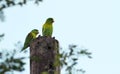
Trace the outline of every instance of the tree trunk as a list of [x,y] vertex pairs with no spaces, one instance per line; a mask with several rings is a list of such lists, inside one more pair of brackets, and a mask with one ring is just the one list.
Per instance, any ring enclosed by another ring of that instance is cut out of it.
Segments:
[[[58,41],[54,38],[43,36],[39,36],[39,37],[32,41],[30,45],[30,74],[60,74],[60,67],[59,65],[55,65],[56,61],[59,61],[59,57],[57,55],[59,54],[59,45]],[[57,56],[57,59],[56,57]]]

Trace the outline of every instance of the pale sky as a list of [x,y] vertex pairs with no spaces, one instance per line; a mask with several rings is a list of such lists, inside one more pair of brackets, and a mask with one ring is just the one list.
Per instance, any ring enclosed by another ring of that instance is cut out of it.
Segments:
[[[22,41],[22,44],[27,34],[34,28],[39,29],[40,33],[41,33],[42,26],[45,21],[48,17],[53,17],[55,21],[53,25],[54,26],[54,30],[53,35],[60,42],[60,46],[64,48],[67,48],[69,44],[77,44],[79,48],[80,47],[83,47],[89,49],[89,51],[93,53],[92,54],[93,59],[89,59],[85,58],[81,60],[82,68],[86,70],[86,74],[120,74],[120,58],[119,60],[120,52],[120,33],[119,35],[120,29],[120,21],[119,23],[120,17],[120,1],[118,0],[113,0],[115,1],[109,0],[56,0],[43,0],[43,2],[38,6],[30,2],[22,7],[18,6],[9,8],[5,10],[4,9],[5,15],[6,17],[5,22],[0,22],[0,33],[5,33],[5,35],[4,39],[0,44],[0,48],[10,48],[12,49],[17,41]],[[29,72],[28,68],[24,73],[25,74]]]

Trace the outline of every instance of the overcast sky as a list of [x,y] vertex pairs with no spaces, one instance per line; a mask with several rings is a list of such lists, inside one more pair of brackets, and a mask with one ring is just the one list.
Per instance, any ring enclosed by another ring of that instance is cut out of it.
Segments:
[[[22,7],[19,6],[8,8],[4,10],[5,14],[6,17],[5,22],[0,22],[0,33],[5,33],[5,35],[4,39],[0,44],[1,44],[0,48],[10,48],[12,49],[17,41],[22,41],[22,43],[23,43],[26,36],[31,30],[35,28],[39,30],[41,34],[42,26],[43,24],[48,17],[53,17],[55,21],[53,25],[54,26],[54,30],[53,35],[58,41],[59,39],[60,45],[61,47],[66,48],[70,44],[77,44],[79,48],[80,47],[88,48],[90,52],[92,52],[93,59],[85,59],[81,60],[82,68],[86,70],[86,74],[120,74],[120,57],[119,59],[120,53],[120,33],[119,35],[120,29],[120,5],[120,1],[114,0],[114,2],[111,0],[43,0],[43,2],[38,6],[30,2]],[[29,72],[29,68],[23,73],[25,74]]]

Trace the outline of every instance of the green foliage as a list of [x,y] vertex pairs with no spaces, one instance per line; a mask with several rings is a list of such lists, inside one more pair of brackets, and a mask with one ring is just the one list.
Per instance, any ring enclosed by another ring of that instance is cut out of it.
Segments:
[[0,61],[1,59],[0,64],[0,74],[6,74],[4,73],[9,72],[12,71],[10,72],[15,71],[20,71],[18,72],[24,71],[24,67],[22,67],[26,64],[23,62],[23,59],[26,59],[23,57],[15,58],[16,50],[13,50],[13,52],[4,52],[6,53],[0,52],[1,54],[0,58],[1,56]]
[[40,1],[43,1],[41,0],[16,0],[18,1],[14,0],[0,0],[0,11],[1,11],[6,8],[17,5],[23,6],[25,4],[29,1],[33,1],[34,3],[39,4]]
[[[0,41],[3,39],[4,35],[5,34],[0,34]],[[2,53],[0,51],[0,60],[2,57]]]
[[[77,73],[79,71],[79,72],[85,73],[85,70],[81,69],[81,68],[77,68],[77,69],[75,68],[78,64],[80,59],[79,57],[81,57],[80,55],[84,55],[87,56],[88,58],[93,58],[91,57],[91,53],[87,51],[87,49],[78,49],[76,45],[69,45],[69,48],[68,48],[69,50],[68,51],[65,51],[63,50],[63,52],[61,52],[60,56],[61,58],[60,58],[60,64],[62,68],[67,68],[65,69],[68,74],[72,74],[73,69],[75,71],[76,70]],[[62,50],[62,49],[61,49]],[[69,51],[69,52],[68,52]]]
[[28,1],[32,1],[36,4],[40,4],[38,3],[43,1],[41,0],[0,0],[0,17],[1,21],[4,21],[5,16],[4,15],[4,11],[3,10],[10,7],[18,5],[22,6],[28,3]]
[[[6,72],[19,71],[19,72],[24,71],[24,67],[25,63],[24,64],[23,59],[25,59],[25,57],[21,57],[15,58],[16,54],[17,54],[17,50],[14,49],[12,52],[12,50],[10,51],[6,50],[0,51],[0,74],[5,74]],[[2,34],[0,35],[0,39],[1,41],[4,36],[4,34]],[[5,51],[5,52],[4,53],[4,51]]]

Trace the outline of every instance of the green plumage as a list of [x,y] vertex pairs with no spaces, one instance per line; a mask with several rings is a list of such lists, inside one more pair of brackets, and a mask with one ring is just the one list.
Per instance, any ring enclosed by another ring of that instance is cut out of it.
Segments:
[[52,36],[53,30],[52,22],[53,23],[54,22],[53,18],[48,18],[44,24],[42,28],[42,35],[45,36]]
[[32,40],[36,38],[36,37],[39,32],[37,29],[33,29],[27,36],[24,43],[24,46],[21,51],[22,51],[29,47],[30,44]]

